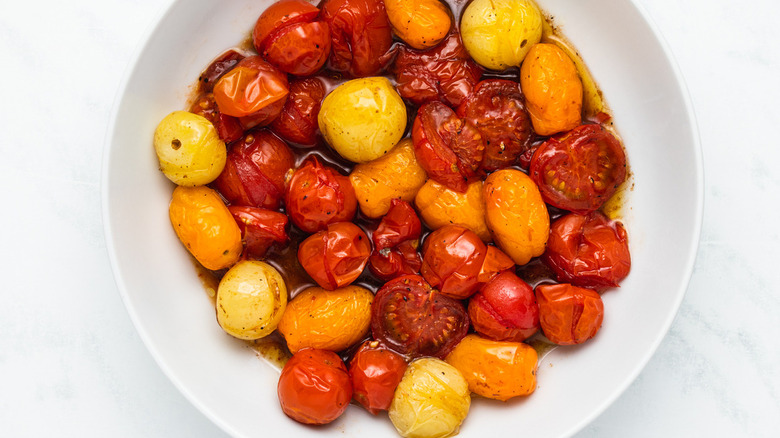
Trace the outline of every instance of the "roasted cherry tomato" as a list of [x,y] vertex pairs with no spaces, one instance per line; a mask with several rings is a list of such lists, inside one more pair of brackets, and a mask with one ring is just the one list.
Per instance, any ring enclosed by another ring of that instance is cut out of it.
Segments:
[[282,0],[273,4],[261,14],[256,23],[253,33],[253,43],[256,50],[269,62],[289,74],[304,76],[313,74],[323,66],[329,56],[331,42],[329,25],[325,22],[316,20],[319,10],[311,4],[303,0]]
[[352,386],[347,369],[342,360],[336,354],[330,351],[308,348],[299,351],[287,362],[281,373],[278,384],[278,396],[283,412],[292,419],[305,424],[327,424],[339,417],[346,409],[352,397]]
[[271,129],[281,137],[290,142],[305,146],[310,146],[316,143],[317,137],[318,123],[317,119],[323,99],[326,93],[326,88],[322,81],[316,78],[307,78],[290,81],[290,94],[279,117],[272,122]]
[[331,69],[340,72],[345,72],[354,77],[374,76],[383,70],[387,58],[386,54],[392,45],[392,32],[382,0],[326,0],[322,6],[321,18],[330,25],[332,40],[332,48],[329,65]]
[[463,226],[475,232],[483,242],[490,242],[492,238],[485,222],[485,203],[483,193],[483,181],[476,181],[470,184],[465,193],[460,193],[450,189],[432,180],[428,180],[419,190],[415,198],[415,204],[425,225],[434,230],[450,224]]
[[556,220],[552,225],[547,248],[541,259],[556,273],[558,281],[585,287],[601,288],[606,287],[616,287],[620,281],[629,274],[631,262],[626,232],[621,223],[610,220],[597,210],[587,215],[570,214]]
[[469,324],[467,313],[461,302],[446,296],[434,289],[419,275],[405,275],[387,282],[377,293],[372,306],[372,318],[371,327],[373,337],[388,347],[404,355],[411,357],[430,356],[444,358],[467,333]]
[[536,292],[539,308],[541,328],[547,338],[554,343],[561,345],[580,344],[595,336],[602,324],[604,311],[603,303],[600,295],[595,291],[566,284],[537,285]]
[[199,97],[194,101],[189,110],[191,112],[202,116],[212,122],[220,138],[226,143],[231,143],[239,139],[243,134],[244,130],[238,118],[219,113],[213,93],[201,93]]
[[224,197],[233,205],[252,206],[274,210],[279,208],[285,189],[285,181],[294,167],[295,160],[293,153],[287,145],[267,130],[254,130],[247,133],[241,141],[233,144],[227,156],[227,160],[224,170],[215,181],[215,186]]
[[481,166],[485,147],[483,138],[475,126],[457,117],[453,110],[440,102],[433,102],[424,105],[419,109],[413,125],[412,136],[416,155],[429,177],[453,190],[463,193],[467,190],[469,182],[479,176],[478,172]]
[[396,78],[398,92],[404,98],[418,106],[438,99],[453,107],[460,105],[466,97],[470,95],[482,74],[482,69],[473,61],[464,48],[458,33],[454,30],[445,40],[432,49],[420,51],[400,46],[392,71]]
[[482,168],[488,171],[492,171],[514,164],[518,156],[529,148],[533,133],[529,116],[526,110],[523,95],[517,82],[506,80],[491,79],[482,81],[476,85],[472,94],[458,107],[457,115],[477,127],[485,140],[485,154]]
[[601,125],[582,125],[567,133],[551,138],[539,147],[532,157],[529,174],[537,185],[545,201],[558,208],[584,214],[598,209],[613,195],[626,178],[626,157],[620,142]]
[[365,341],[349,362],[349,372],[353,387],[353,398],[375,416],[379,411],[389,409],[395,390],[402,378],[407,366],[406,362],[403,357],[392,351],[381,347],[378,341]]
[[391,208],[383,218],[371,237],[375,247],[369,261],[369,269],[378,277],[386,281],[401,275],[419,273],[422,261],[417,250],[421,233],[422,225],[414,210],[408,202],[398,199],[393,199]]
[[261,259],[264,257],[268,249],[275,243],[282,244],[288,241],[286,229],[288,222],[288,218],[285,214],[261,208],[240,206],[232,206],[228,208],[239,227],[244,245],[244,256],[252,258]]
[[511,271],[504,271],[499,274],[481,288],[479,292],[472,296],[469,302],[468,311],[471,322],[477,332],[486,337],[500,341],[508,341],[521,342],[537,332],[539,328],[539,311],[533,289]]
[[348,285],[361,275],[371,253],[371,246],[368,238],[361,228],[350,222],[339,222],[328,225],[326,229],[310,236],[301,243],[298,249],[298,259],[302,267],[322,288],[331,290]]
[[206,92],[212,92],[214,85],[219,78],[238,64],[245,56],[236,51],[231,49],[218,56],[201,74],[198,80],[201,85],[201,88]]
[[328,166],[323,165],[315,155],[304,162],[302,166],[295,171],[288,186],[285,200],[287,212],[294,224],[304,231],[311,233],[325,229],[329,224],[352,220],[357,210],[357,202],[354,190],[347,177],[342,175],[336,170]]
[[236,117],[244,117],[251,116],[255,125],[269,124],[281,111],[288,93],[288,81],[285,74],[258,56],[251,56],[241,60],[235,67],[223,75],[216,83],[213,90],[216,102],[221,113]]
[[448,7],[439,0],[384,0],[388,18],[396,34],[410,46],[416,49],[426,49],[435,46],[445,38],[450,30],[452,23]]

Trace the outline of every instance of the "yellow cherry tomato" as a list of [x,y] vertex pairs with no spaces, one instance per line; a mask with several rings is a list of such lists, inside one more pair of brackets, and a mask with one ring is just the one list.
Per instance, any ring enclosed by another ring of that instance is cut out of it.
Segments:
[[447,8],[440,0],[384,0],[385,6],[389,20],[396,34],[410,46],[416,49],[425,49],[435,46],[444,39],[449,32],[452,22]]
[[485,205],[482,181],[477,181],[470,184],[465,193],[459,193],[429,179],[419,190],[415,199],[415,204],[424,223],[433,230],[452,224],[465,227],[477,234],[482,241],[487,242],[493,241],[485,220]]
[[226,147],[224,143],[219,137],[215,128],[209,120],[201,116],[185,111],[175,111],[164,118],[157,127],[154,134],[153,143],[161,169],[166,177],[178,185],[189,186],[205,185],[216,179],[223,170],[226,160]]
[[217,270],[229,267],[238,260],[243,248],[240,230],[233,217],[216,191],[204,186],[190,187],[177,186],[173,193],[172,199],[169,207],[169,216],[174,229],[180,240],[201,265],[210,270]]

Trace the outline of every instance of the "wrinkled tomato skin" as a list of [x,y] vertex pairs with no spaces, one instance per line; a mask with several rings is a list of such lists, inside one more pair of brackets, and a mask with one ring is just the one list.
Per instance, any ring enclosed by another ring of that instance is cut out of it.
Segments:
[[318,425],[330,423],[339,417],[346,409],[352,397],[352,387],[347,368],[339,356],[332,352],[325,350],[306,348],[295,353],[282,370],[278,383],[277,392],[281,407],[284,413],[291,418],[301,423],[306,424]]
[[288,240],[287,229],[288,218],[285,214],[261,208],[238,206],[229,206],[229,210],[239,227],[244,245],[244,251],[242,255],[248,258],[263,259],[267,251],[273,244],[285,244]]
[[330,30],[328,24],[324,22],[313,22],[309,23],[298,23],[281,28],[266,41],[261,52],[264,58],[284,72],[294,75],[305,76],[313,74],[322,68],[329,56],[331,45]]
[[335,71],[346,73],[353,77],[364,77],[376,75],[382,71],[388,58],[387,53],[392,45],[392,31],[382,0],[326,0],[323,4],[321,10],[321,19],[329,24],[332,38],[331,53],[329,60],[329,68]]
[[315,155],[304,162],[302,166],[295,171],[288,185],[285,200],[287,212],[294,224],[305,232],[311,233],[325,229],[330,224],[352,220],[357,210],[357,199],[353,188],[348,178],[340,174],[337,170],[322,164]]
[[478,276],[487,252],[487,247],[476,234],[469,230],[460,226],[448,225],[433,232],[426,238],[423,248],[423,262],[421,270],[421,274],[430,285],[440,289],[441,293],[457,299],[466,299],[479,288]]
[[260,16],[256,22],[252,33],[253,45],[258,52],[261,52],[263,45],[272,34],[280,28],[286,26],[298,23],[305,23],[314,21],[319,13],[319,9],[315,6],[303,0],[282,0],[276,2],[267,8]]
[[533,289],[526,283],[512,272],[507,270],[500,273],[480,289],[469,301],[468,311],[471,322],[476,332],[488,338],[499,341],[522,342],[537,332],[539,328],[539,310]]
[[469,324],[468,316],[463,305],[460,301],[446,296],[434,289],[419,275],[405,275],[387,282],[377,293],[372,306],[372,317],[371,328],[373,337],[387,347],[409,358],[428,356],[443,358],[467,335]]
[[225,52],[218,57],[203,71],[199,77],[199,81],[203,90],[206,92],[211,92],[217,80],[224,74],[240,62],[245,56],[231,49]]
[[220,112],[224,114],[245,119],[242,123],[245,127],[252,125],[259,126],[269,123],[280,113],[289,92],[287,75],[282,72],[259,56],[255,55],[244,58],[218,80],[214,86],[213,93]]
[[395,390],[402,378],[407,366],[406,362],[403,357],[392,351],[379,346],[377,341],[366,341],[355,354],[352,358],[349,365],[349,372],[353,387],[353,398],[374,415],[383,410],[388,410],[392,401]]
[[583,214],[599,209],[616,191],[626,178],[626,157],[620,142],[601,125],[582,125],[566,133],[550,138],[535,151],[530,163],[529,174],[539,188],[545,202],[555,207]]
[[525,107],[524,97],[517,82],[497,79],[488,79],[478,83],[473,92],[457,109],[457,115],[478,128],[485,141],[485,153],[482,168],[487,171],[492,171],[513,165],[519,156],[529,148],[531,140],[534,135],[529,115]]
[[317,119],[321,105],[326,93],[326,88],[322,81],[316,78],[307,78],[290,81],[290,94],[279,117],[272,122],[271,129],[281,137],[289,142],[304,146],[312,146],[317,142],[318,123]]
[[284,195],[285,186],[284,182],[294,167],[295,161],[293,153],[285,143],[267,130],[254,130],[247,133],[243,139],[234,143],[228,153],[225,168],[218,178],[214,181],[214,185],[221,194],[232,205],[257,207],[275,210],[279,208]]
[[555,272],[559,282],[571,283],[576,286],[598,288],[617,287],[620,281],[628,275],[631,265],[631,261],[626,231],[620,222],[610,220],[600,212],[596,211],[587,215],[569,214],[558,219],[552,224],[546,250],[541,259]]
[[554,285],[541,285],[536,287],[536,295],[539,307],[541,328],[547,338],[554,343],[560,345],[569,345],[580,344],[594,337],[602,325],[604,313],[603,301],[598,293],[590,289],[582,288],[566,284],[556,284]]
[[333,290],[350,284],[361,275],[371,253],[371,245],[367,236],[360,227],[350,222],[339,222],[327,226],[327,229],[314,234],[305,239],[298,247],[298,260],[304,269],[320,287],[329,290]]
[[417,250],[422,229],[422,225],[414,210],[408,202],[397,199],[393,199],[391,207],[372,235],[374,250],[369,260],[369,267],[372,273],[381,279],[386,281],[401,275],[418,273],[422,263],[420,256]]
[[220,138],[227,144],[229,144],[239,139],[243,135],[244,130],[240,122],[237,118],[220,113],[218,109],[212,93],[202,93],[196,101],[191,106],[189,111],[202,116],[212,122],[215,127]]
[[439,100],[452,107],[457,107],[469,96],[482,75],[483,71],[469,56],[462,44],[459,33],[453,31],[446,39],[432,49],[426,50],[416,50],[403,46],[399,47],[396,59],[391,70],[396,78],[398,92],[403,98],[416,105],[420,105]]

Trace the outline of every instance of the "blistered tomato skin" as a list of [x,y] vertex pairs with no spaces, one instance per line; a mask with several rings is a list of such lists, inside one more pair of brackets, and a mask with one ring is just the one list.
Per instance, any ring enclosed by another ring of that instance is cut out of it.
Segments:
[[185,111],[175,111],[164,118],[155,130],[153,143],[160,164],[160,168],[167,178],[178,185],[187,186],[205,185],[215,180],[224,167],[227,153],[224,142],[220,139],[214,126],[209,120],[201,116]]
[[350,222],[339,222],[328,225],[326,229],[310,236],[299,245],[298,252],[298,260],[304,269],[318,285],[330,291],[350,284],[361,275],[371,253],[371,245],[367,236],[358,226]]
[[461,33],[464,46],[477,63],[489,69],[502,71],[510,67],[520,66],[533,45],[541,40],[544,18],[533,0],[475,0],[467,6],[463,13],[461,21]]
[[536,294],[539,305],[541,328],[547,338],[558,345],[569,345],[580,344],[595,336],[603,322],[604,309],[601,296],[595,291],[566,284],[557,284],[553,285],[541,285],[536,287]]
[[381,279],[386,281],[401,275],[419,273],[422,262],[418,250],[422,228],[422,224],[410,204],[399,199],[394,199],[388,214],[383,217],[377,228],[372,235],[374,250],[369,260],[369,267],[372,273]]
[[430,178],[419,190],[415,198],[415,204],[425,225],[434,231],[446,225],[458,225],[467,228],[476,233],[483,242],[493,241],[485,220],[485,205],[482,181],[476,181],[468,185],[466,193],[460,193],[443,186]]
[[328,144],[345,159],[357,163],[364,163],[378,158],[389,152],[400,140],[405,130],[407,119],[406,108],[401,98],[388,79],[381,77],[371,77],[347,81],[340,85],[324,99],[318,117],[319,128]]
[[259,56],[251,56],[241,60],[235,67],[223,75],[214,86],[214,96],[220,112],[224,114],[236,117],[251,117],[255,119],[251,122],[257,126],[270,123],[280,113],[289,92],[287,76]]
[[295,79],[290,82],[290,94],[279,117],[272,122],[271,128],[277,135],[290,142],[303,146],[313,146],[317,140],[318,124],[317,119],[326,90],[322,80],[315,78],[307,78],[305,79]]
[[295,171],[288,185],[285,200],[288,214],[295,225],[305,232],[311,233],[323,230],[330,224],[352,220],[357,210],[357,202],[354,190],[347,177],[343,176],[336,170],[321,163],[317,157],[313,156],[305,161],[303,165]]
[[288,218],[285,214],[261,208],[240,206],[230,206],[229,209],[241,231],[242,240],[244,244],[244,250],[243,254],[245,258],[262,259],[270,247],[275,244],[285,244],[288,240],[287,230]]
[[303,424],[318,425],[330,423],[344,413],[352,397],[352,387],[347,369],[340,357],[331,351],[307,348],[299,351],[287,362],[281,373],[277,389],[278,396],[282,410],[289,417]]
[[510,271],[504,271],[497,275],[492,280],[481,287],[480,291],[471,297],[468,307],[468,311],[471,322],[476,332],[485,337],[500,341],[522,342],[537,332],[539,328],[539,310],[533,290],[529,285]]
[[382,410],[388,410],[391,404],[395,390],[402,378],[407,367],[407,363],[402,356],[380,346],[378,341],[366,341],[355,354],[349,362],[349,372],[353,387],[353,398],[375,416]]
[[283,278],[277,270],[264,262],[258,261],[243,260],[235,264],[224,276],[219,284],[216,300],[217,320],[221,327],[229,334],[239,339],[250,340],[258,339],[266,336],[275,330],[285,310],[287,303],[287,289]]
[[389,411],[389,417],[399,434],[405,438],[443,438],[457,434],[460,426],[468,413],[471,401],[469,385],[459,370],[442,360],[435,358],[421,358],[410,363],[395,393]]
[[519,396],[527,396],[534,392],[536,387],[536,375],[538,356],[535,350],[529,345],[519,342],[503,342],[485,339],[477,335],[469,335],[447,356],[446,361],[460,371],[468,383],[470,391],[487,398],[503,401]]
[[217,192],[205,186],[189,187],[177,186],[173,193],[172,199],[169,207],[169,217],[175,231],[180,240],[201,265],[210,270],[217,270],[229,267],[237,261],[242,251],[241,232],[238,226]]
[[389,20],[396,34],[410,46],[416,49],[425,49],[433,47],[443,40],[449,33],[452,23],[448,9],[440,0],[384,0]]

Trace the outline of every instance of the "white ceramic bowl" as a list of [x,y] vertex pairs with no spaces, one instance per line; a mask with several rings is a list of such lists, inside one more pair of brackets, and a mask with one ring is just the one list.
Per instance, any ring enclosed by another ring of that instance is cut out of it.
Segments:
[[[642,10],[630,0],[538,0],[578,48],[614,112],[616,125],[626,144],[635,187],[629,196],[623,220],[628,229],[633,262],[631,273],[620,289],[604,294],[606,314],[603,327],[595,339],[580,347],[556,349],[539,364],[538,389],[530,398],[504,403],[476,400],[459,436],[497,436],[497,432],[521,432],[524,437],[559,437],[573,435],[605,409],[631,383],[655,351],[670,326],[684,294],[692,270],[702,217],[703,181],[701,157],[692,109],[681,77],[661,39]],[[164,372],[195,406],[230,434],[242,437],[300,436],[397,436],[386,416],[373,417],[354,405],[332,426],[314,429],[287,419],[279,408],[276,393],[277,371],[222,331],[189,258],[169,224],[167,209],[173,187],[159,170],[151,142],[156,124],[169,112],[182,108],[199,73],[216,55],[242,41],[270,0],[176,0],[151,31],[121,89],[108,137],[103,180],[104,219],[107,242],[118,287],[140,335]]]

